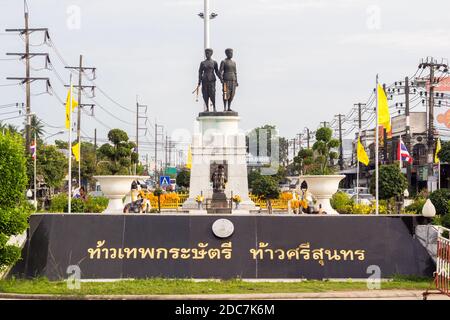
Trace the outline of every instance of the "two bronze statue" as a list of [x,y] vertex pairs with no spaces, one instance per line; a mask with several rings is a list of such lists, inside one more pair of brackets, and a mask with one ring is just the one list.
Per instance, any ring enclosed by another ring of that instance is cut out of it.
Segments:
[[213,112],[216,112],[215,96],[216,84],[216,74],[222,84],[224,111],[231,111],[231,104],[234,98],[236,89],[238,85],[237,78],[236,63],[232,60],[233,56],[233,49],[229,48],[225,50],[226,58],[221,63],[219,69],[217,62],[212,59],[213,50],[208,48],[205,52],[206,59],[200,63],[199,71],[198,88],[201,84],[203,99],[206,107],[206,111],[209,112],[209,102],[211,102],[213,108]]

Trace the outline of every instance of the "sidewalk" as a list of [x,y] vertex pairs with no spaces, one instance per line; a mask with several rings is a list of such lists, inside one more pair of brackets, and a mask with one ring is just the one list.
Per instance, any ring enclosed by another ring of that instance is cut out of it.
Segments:
[[[0,300],[20,299],[33,300],[132,300],[317,300],[390,300],[423,300],[422,291],[416,290],[367,290],[365,291],[353,291],[310,293],[281,293],[259,294],[207,294],[185,295],[90,295],[86,296],[78,295],[51,295],[29,294],[20,294],[0,293]],[[434,295],[429,295],[428,300],[450,300],[450,297],[443,295]]]

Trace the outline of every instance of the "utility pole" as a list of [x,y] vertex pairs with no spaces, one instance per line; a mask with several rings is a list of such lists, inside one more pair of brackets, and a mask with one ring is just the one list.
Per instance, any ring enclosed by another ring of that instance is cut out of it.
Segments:
[[167,172],[168,162],[168,137],[166,133],[165,140],[165,149],[164,147],[165,153],[165,172]]
[[[147,133],[147,127],[140,127],[140,123],[139,119],[145,119],[145,124],[147,121],[147,105],[143,105],[139,104],[138,97],[137,95],[136,97],[136,152],[138,155],[138,160],[139,158],[139,132],[140,130],[144,130],[146,135]],[[141,115],[142,111],[142,109],[144,114],[143,116]]]
[[310,149],[310,129],[308,128],[306,128],[307,134],[307,149]]
[[[158,178],[157,180],[158,174],[158,136],[161,135],[161,140],[163,140],[163,125],[158,125],[155,121],[155,132],[154,136],[155,140],[154,150],[155,166],[155,183],[158,184]],[[158,129],[162,129],[160,134]]]
[[[302,133],[298,133],[297,135],[299,148],[299,152],[302,148],[302,138],[303,134]],[[295,154],[294,156],[296,156]]]
[[328,123],[327,121],[324,121],[319,123],[322,124],[324,128],[326,128]]
[[434,156],[434,124],[433,126],[434,118],[434,88],[436,85],[435,72],[443,68],[443,72],[448,72],[448,65],[443,63],[437,63],[437,60],[431,57],[432,58],[427,58],[424,63],[423,59],[418,68],[429,68],[430,72],[429,81],[429,94],[428,127],[428,148],[427,153],[428,175],[428,190],[432,191],[433,170]]
[[48,53],[30,53],[30,48],[29,35],[34,32],[44,32],[44,41],[49,40],[48,28],[29,28],[29,13],[26,1],[24,1],[24,13],[25,27],[17,29],[6,29],[5,32],[17,32],[25,36],[25,53],[7,53],[7,55],[13,55],[20,56],[20,60],[25,60],[25,77],[8,77],[7,80],[18,80],[26,86],[26,121],[25,130],[26,152],[30,152],[31,134],[31,82],[41,80],[46,81],[47,89],[51,86],[50,83],[49,78],[37,77],[31,77],[30,70],[30,59],[35,56],[46,56],[46,66],[50,62]]
[[342,137],[342,117],[345,115],[341,114],[337,114],[339,115],[335,115],[338,117],[339,143],[339,164],[340,170],[343,170],[344,168],[343,152]]
[[82,75],[85,70],[92,70],[95,79],[95,72],[96,68],[92,67],[83,67],[83,57],[80,53],[79,60],[79,65],[76,67],[66,66],[65,69],[73,69],[78,70],[78,85],[72,87],[78,88],[78,95],[77,126],[77,143],[79,147],[80,153],[80,158],[78,162],[78,186],[81,187],[81,129],[81,108],[85,106],[89,106],[94,107],[94,104],[82,104],[82,92],[83,88],[90,88],[94,95],[94,90],[95,86],[82,86]]
[[96,155],[97,147],[97,130],[95,127],[94,132],[94,147],[95,163],[95,167],[97,164],[97,153]]

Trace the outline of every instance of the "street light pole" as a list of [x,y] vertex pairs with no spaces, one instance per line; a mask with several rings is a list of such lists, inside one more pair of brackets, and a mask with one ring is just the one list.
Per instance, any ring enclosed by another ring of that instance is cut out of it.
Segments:
[[209,6],[209,0],[204,0],[204,10],[203,14],[204,24],[204,49],[206,49],[210,47],[210,29],[209,23],[210,19]]

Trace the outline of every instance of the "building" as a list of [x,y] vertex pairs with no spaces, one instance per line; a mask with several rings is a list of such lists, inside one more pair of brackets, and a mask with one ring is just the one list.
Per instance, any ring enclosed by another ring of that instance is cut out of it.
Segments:
[[[406,138],[406,118],[405,114],[392,117],[392,137],[388,138],[384,144],[383,130],[380,130],[380,144],[379,155],[380,163],[385,164],[395,163],[397,160],[397,150],[399,141],[401,137],[413,158],[413,162],[409,175],[406,163],[402,170],[408,177],[410,181],[411,190],[414,194],[427,187],[428,174],[427,153],[428,149],[427,140],[427,112],[410,112],[410,129],[411,139],[409,143]],[[361,142],[365,147],[369,155],[370,161],[369,166],[360,165],[360,187],[368,187],[370,182],[370,178],[374,171],[375,149],[375,128],[361,131]],[[353,152],[352,166],[340,172],[348,176],[343,183],[345,187],[352,187],[356,186],[356,154]],[[450,168],[445,164],[441,164],[441,187],[446,189],[449,185],[447,177]],[[353,144],[354,151],[356,147],[357,134],[356,132]]]

